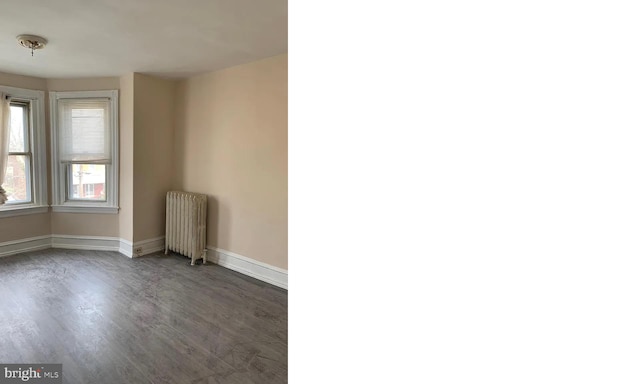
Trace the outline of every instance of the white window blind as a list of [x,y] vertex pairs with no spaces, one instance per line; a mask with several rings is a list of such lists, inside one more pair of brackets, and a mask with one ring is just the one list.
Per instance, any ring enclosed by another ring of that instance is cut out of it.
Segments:
[[75,162],[97,164],[111,164],[112,160],[111,156],[110,111],[110,99],[87,99],[83,100],[73,99],[60,99],[58,103],[58,110],[59,160],[64,163],[71,163]]

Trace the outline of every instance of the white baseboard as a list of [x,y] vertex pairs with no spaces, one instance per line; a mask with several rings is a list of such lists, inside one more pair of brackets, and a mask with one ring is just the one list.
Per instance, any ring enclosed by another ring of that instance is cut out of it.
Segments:
[[0,243],[0,257],[7,256],[32,251],[44,249],[51,248],[51,238],[48,234],[43,236],[34,237],[12,241],[9,241]]
[[122,254],[130,258],[134,257],[133,256],[133,243],[125,239],[120,238],[119,241],[119,247],[118,251]]
[[135,257],[142,256],[153,253],[159,251],[164,251],[164,236],[154,238],[140,241],[134,243],[133,247],[133,251],[135,255]]
[[221,249],[216,247],[208,246],[207,259],[219,265],[257,279],[288,290],[288,271],[232,252]]
[[74,236],[53,234],[51,237],[51,247],[54,248],[70,249],[91,250],[119,251],[120,247],[120,239],[115,237],[85,236]]
[[[137,257],[164,250],[164,237],[158,237],[133,243],[125,239],[114,237],[86,236],[75,236],[54,234],[0,243],[0,257],[26,252],[50,248],[116,251],[128,257]],[[214,247],[208,245],[207,259],[221,266],[279,287],[288,289],[288,271],[229,251]]]
[[[53,248],[92,250],[100,250],[117,251],[130,258],[141,256],[155,252],[164,248],[164,237],[155,238],[133,243],[125,239],[114,237],[86,236],[52,235],[51,242]],[[141,250],[138,252],[135,250]]]

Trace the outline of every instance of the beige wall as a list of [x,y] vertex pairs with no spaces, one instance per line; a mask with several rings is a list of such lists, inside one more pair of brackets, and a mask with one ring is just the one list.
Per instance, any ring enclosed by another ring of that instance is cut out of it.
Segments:
[[77,213],[69,213],[51,212],[51,233],[58,235],[96,236],[119,237],[119,218],[117,214],[99,214]]
[[176,82],[171,80],[162,79],[138,74],[134,74],[134,154],[133,237],[135,242],[163,236],[165,231],[165,193],[173,188],[173,147],[174,117]]
[[89,78],[67,79],[47,79],[46,82],[48,91],[81,91],[104,90],[110,90],[119,89],[120,85],[120,79],[117,77],[102,77],[98,78]]
[[287,129],[287,54],[263,60],[183,80],[178,87],[175,146],[177,186],[184,190],[209,194],[208,244],[284,269],[288,269],[287,226]]
[[40,236],[46,236],[50,234],[50,213],[45,213],[43,214],[36,214],[4,218],[0,219],[0,242],[10,241],[23,239]]
[[34,77],[11,74],[0,72],[0,85],[9,86],[27,89],[38,90],[46,90],[46,79]]

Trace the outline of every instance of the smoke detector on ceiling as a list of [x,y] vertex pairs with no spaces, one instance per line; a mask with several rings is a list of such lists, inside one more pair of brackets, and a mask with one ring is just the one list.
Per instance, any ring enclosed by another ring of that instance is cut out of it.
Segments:
[[47,40],[39,36],[31,35],[18,35],[17,39],[20,45],[28,49],[30,49],[33,57],[33,51],[35,50],[44,48],[47,43]]

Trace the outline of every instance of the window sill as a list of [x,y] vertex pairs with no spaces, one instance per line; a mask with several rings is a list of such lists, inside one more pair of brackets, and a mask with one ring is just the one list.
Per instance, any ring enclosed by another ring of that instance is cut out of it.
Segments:
[[118,214],[119,208],[117,207],[97,206],[75,205],[56,205],[51,207],[53,212],[72,213],[77,213],[100,214]]
[[48,206],[37,205],[31,204],[24,204],[22,205],[14,205],[16,206],[8,205],[4,205],[0,206],[0,218],[26,215],[46,213],[48,212]]

